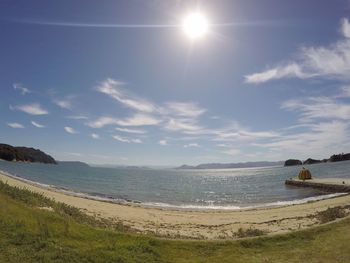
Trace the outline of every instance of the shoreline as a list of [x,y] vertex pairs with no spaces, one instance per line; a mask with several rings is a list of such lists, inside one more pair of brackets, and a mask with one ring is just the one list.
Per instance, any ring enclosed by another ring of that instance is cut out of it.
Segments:
[[235,233],[240,229],[247,229],[252,228],[261,230],[268,234],[276,234],[289,232],[295,230],[304,229],[313,226],[320,225],[314,215],[318,212],[323,211],[330,207],[345,206],[350,204],[350,195],[343,194],[339,196],[321,200],[289,205],[269,207],[262,207],[234,210],[200,209],[176,209],[164,207],[157,207],[145,206],[137,203],[123,202],[114,202],[110,200],[98,200],[87,195],[82,196],[76,193],[16,177],[0,170],[0,179],[12,186],[23,188],[40,193],[47,197],[52,198],[56,201],[65,203],[78,208],[90,215],[103,219],[107,219],[114,223],[121,223],[135,232],[140,233],[149,233],[164,237],[175,238],[204,239],[231,239],[235,238]]
[[6,176],[30,185],[40,188],[57,192],[70,196],[103,202],[121,205],[141,207],[142,208],[146,208],[175,211],[199,211],[206,212],[221,211],[225,212],[236,211],[244,211],[274,208],[297,205],[312,202],[330,199],[349,194],[346,192],[341,193],[339,192],[331,192],[320,195],[312,196],[299,199],[295,199],[283,201],[276,201],[268,203],[254,204],[243,206],[224,205],[220,206],[206,206],[187,204],[189,205],[175,205],[167,203],[157,202],[144,202],[128,199],[118,199],[111,197],[90,193],[78,192],[68,188],[55,186],[56,185],[50,185],[29,180],[20,176],[14,175],[0,169],[0,173]]

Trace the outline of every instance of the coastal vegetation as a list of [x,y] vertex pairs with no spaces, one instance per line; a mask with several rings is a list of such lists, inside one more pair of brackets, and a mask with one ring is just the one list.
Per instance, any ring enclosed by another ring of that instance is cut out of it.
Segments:
[[289,159],[285,161],[284,166],[304,165],[309,164],[324,163],[328,162],[332,162],[349,161],[350,159],[350,153],[345,153],[347,154],[342,153],[340,154],[335,154],[331,156],[327,159],[318,160],[316,159],[309,158],[306,160],[302,162],[301,160],[295,159]]
[[51,164],[56,164],[56,162],[54,158],[40,150],[32,148],[24,147],[16,147],[6,144],[0,144],[0,159],[7,161],[14,161],[33,162],[37,162]]
[[[52,200],[40,194],[8,185],[0,181],[0,262],[302,262],[306,260],[310,262],[347,262],[350,258],[350,218],[346,218],[338,222],[287,234],[271,236],[259,236],[263,233],[252,228],[238,230],[237,237],[251,237],[230,241],[194,241],[161,239],[150,235],[143,235],[131,233],[120,224],[115,226],[107,221],[99,220],[82,212],[78,209]],[[319,220],[325,222],[332,221],[340,217],[346,216],[345,210],[338,208],[332,208],[319,215]]]

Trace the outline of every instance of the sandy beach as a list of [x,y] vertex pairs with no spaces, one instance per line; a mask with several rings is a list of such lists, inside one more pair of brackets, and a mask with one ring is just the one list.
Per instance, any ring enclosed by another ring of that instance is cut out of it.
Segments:
[[318,220],[313,216],[318,212],[323,211],[330,207],[345,206],[350,204],[350,195],[341,196],[334,198],[306,203],[302,204],[270,208],[263,208],[246,210],[224,211],[225,210],[195,211],[174,210],[143,207],[136,204],[118,204],[68,195],[61,192],[54,188],[48,187],[43,187],[22,181],[4,174],[0,172],[0,180],[6,182],[10,185],[28,189],[32,191],[40,193],[59,202],[74,206],[91,215],[101,218],[107,219],[117,223],[119,222],[136,232],[143,233],[152,233],[167,237],[182,238],[205,239],[231,239],[235,237],[235,233],[241,228],[246,229],[251,228],[263,230],[268,234],[284,233],[293,230],[304,229],[312,226],[319,225]]

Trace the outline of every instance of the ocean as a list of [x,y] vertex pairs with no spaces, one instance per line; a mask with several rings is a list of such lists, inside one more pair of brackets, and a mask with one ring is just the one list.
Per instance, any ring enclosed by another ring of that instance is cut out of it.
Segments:
[[[329,198],[337,195],[309,188],[301,188],[285,185],[284,181],[289,178],[296,177],[301,166],[285,167],[271,167],[232,169],[200,170],[155,169],[145,168],[111,168],[91,167],[75,164],[61,163],[57,165],[52,165],[33,163],[21,163],[0,161],[0,170],[29,181],[46,186],[51,186],[61,191],[74,195],[113,202],[124,203],[137,203],[145,206],[181,209],[225,209],[230,210],[284,205],[302,203],[314,200]],[[304,166],[317,178],[350,178],[350,161],[316,164]]]

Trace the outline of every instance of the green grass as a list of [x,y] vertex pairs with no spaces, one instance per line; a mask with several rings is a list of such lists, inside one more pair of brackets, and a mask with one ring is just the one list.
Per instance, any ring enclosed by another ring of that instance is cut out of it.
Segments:
[[[0,262],[143,262],[350,262],[350,218],[338,222],[306,230],[283,235],[251,238],[234,241],[183,241],[158,239],[154,237],[123,232],[120,228],[110,229],[115,226],[97,220],[82,213],[78,209],[62,204],[57,203],[38,194],[12,187],[0,182]],[[255,234],[253,229],[248,233],[242,230],[242,236]],[[52,207],[53,211],[42,210],[37,207]]]

